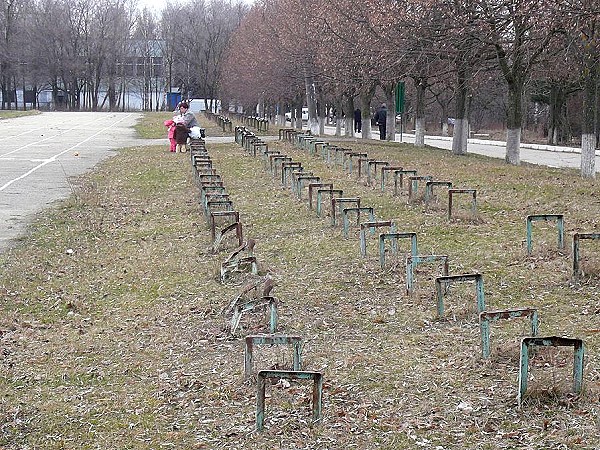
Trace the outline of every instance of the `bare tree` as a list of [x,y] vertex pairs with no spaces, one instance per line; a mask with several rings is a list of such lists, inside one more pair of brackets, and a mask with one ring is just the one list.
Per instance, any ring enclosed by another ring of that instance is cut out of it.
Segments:
[[2,33],[0,37],[0,88],[2,95],[2,109],[11,108],[11,104],[14,103],[16,109],[16,78],[19,72],[19,64],[25,61],[18,56],[22,54],[22,49],[23,43],[20,38],[25,28],[23,20],[29,3],[27,0],[3,0],[0,9],[0,27]]
[[482,42],[494,47],[497,62],[508,87],[507,132],[506,163],[520,165],[520,152],[521,130],[523,119],[523,97],[525,84],[529,79],[533,69],[560,31],[560,0],[554,0],[479,0],[476,5],[479,14],[477,24]]

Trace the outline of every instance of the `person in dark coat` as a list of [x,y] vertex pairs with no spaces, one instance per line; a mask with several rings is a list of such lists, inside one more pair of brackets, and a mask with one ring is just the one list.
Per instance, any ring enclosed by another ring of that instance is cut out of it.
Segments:
[[354,112],[354,131],[357,133],[361,133],[362,126],[362,122],[361,111],[358,107]]
[[386,140],[386,132],[387,110],[386,105],[387,104],[383,103],[376,113],[374,119],[379,128],[380,136],[380,140]]

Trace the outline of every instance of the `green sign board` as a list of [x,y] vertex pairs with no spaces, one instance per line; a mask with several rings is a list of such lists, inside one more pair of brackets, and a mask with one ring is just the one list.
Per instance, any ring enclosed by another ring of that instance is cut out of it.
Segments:
[[399,82],[396,86],[396,102],[395,100],[396,108],[396,114],[403,114],[404,112],[405,96],[405,82]]

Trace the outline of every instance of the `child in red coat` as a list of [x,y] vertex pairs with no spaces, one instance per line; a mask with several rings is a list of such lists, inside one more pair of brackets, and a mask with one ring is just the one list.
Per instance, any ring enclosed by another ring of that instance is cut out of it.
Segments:
[[165,123],[164,124],[168,129],[168,136],[170,143],[170,152],[176,152],[175,127],[176,129],[175,122],[172,120],[167,120],[163,122]]

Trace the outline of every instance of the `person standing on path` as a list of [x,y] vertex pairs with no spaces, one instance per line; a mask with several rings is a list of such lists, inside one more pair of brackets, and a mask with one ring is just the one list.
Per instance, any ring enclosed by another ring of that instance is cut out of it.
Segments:
[[380,140],[386,140],[386,132],[387,110],[386,105],[387,104],[383,103],[376,113],[374,117],[375,123],[378,125],[380,134]]
[[362,127],[362,122],[361,111],[358,107],[354,112],[354,131],[357,133],[361,133]]

